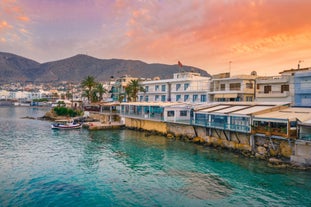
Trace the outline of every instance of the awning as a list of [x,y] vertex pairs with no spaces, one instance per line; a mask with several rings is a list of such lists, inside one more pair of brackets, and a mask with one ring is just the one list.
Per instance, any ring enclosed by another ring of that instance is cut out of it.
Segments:
[[233,94],[216,94],[215,93],[214,98],[237,98],[237,94],[235,93],[231,93]]

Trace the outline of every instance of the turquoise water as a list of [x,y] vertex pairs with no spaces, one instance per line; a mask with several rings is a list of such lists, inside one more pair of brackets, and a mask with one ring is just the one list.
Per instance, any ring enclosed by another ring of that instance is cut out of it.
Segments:
[[170,140],[160,136],[145,136],[146,133],[127,130],[95,131],[91,132],[84,129],[68,131],[54,131],[50,129],[50,123],[46,121],[21,119],[26,116],[39,117],[45,113],[45,109],[28,108],[0,107],[0,206],[29,206],[33,207],[52,206],[217,206],[311,206],[311,171],[303,171],[269,168],[265,162],[248,159],[235,154],[206,147],[179,141]]

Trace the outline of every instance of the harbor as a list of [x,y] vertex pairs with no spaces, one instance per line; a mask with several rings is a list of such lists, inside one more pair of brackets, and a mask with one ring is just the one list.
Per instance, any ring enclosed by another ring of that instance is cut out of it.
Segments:
[[[2,166],[0,174],[0,206],[29,206],[38,207],[51,205],[56,206],[102,206],[175,206],[178,199],[185,206],[193,205],[198,206],[239,206],[248,205],[263,206],[267,204],[275,206],[307,206],[310,202],[309,192],[310,186],[310,172],[285,168],[270,168],[265,160],[251,159],[237,153],[203,145],[192,144],[185,141],[152,134],[146,136],[147,132],[124,129],[120,130],[87,130],[83,128],[76,130],[50,130],[50,121],[43,121],[36,119],[45,115],[46,109],[27,107],[0,107],[1,114],[6,115],[0,117],[0,137],[1,151],[0,162]],[[25,116],[36,118],[34,119],[19,119]]]

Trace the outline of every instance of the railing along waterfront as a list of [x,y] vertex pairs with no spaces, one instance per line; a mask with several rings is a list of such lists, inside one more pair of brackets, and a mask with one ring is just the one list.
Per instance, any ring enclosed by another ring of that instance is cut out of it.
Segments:
[[193,125],[202,126],[210,128],[220,129],[223,130],[236,131],[245,133],[249,133],[250,131],[250,126],[242,125],[238,125],[222,123],[209,122],[197,120],[196,119],[193,123]]

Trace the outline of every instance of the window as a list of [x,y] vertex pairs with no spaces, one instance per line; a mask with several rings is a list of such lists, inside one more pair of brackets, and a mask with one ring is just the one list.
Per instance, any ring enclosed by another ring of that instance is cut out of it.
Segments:
[[188,101],[189,95],[184,95],[184,101]]
[[149,86],[145,86],[145,91],[148,92],[149,88]]
[[176,111],[167,111],[167,116],[170,117],[174,117],[174,112]]
[[143,100],[143,96],[139,96],[141,97],[139,99],[141,103]]
[[193,102],[194,102],[198,99],[198,95],[196,94],[194,94],[193,97]]
[[246,83],[246,88],[249,89],[253,89],[253,83]]
[[220,84],[220,90],[223,91],[225,90],[225,84]]
[[271,91],[271,86],[267,85],[268,86],[264,86],[264,93],[270,93]]
[[189,87],[189,83],[185,83],[184,86],[184,91],[186,91]]
[[181,112],[180,110],[180,116],[187,116],[187,111],[186,110],[182,110]]
[[241,84],[239,83],[230,83],[229,88],[230,86],[230,91],[235,90],[240,90],[241,86]]
[[155,91],[159,91],[159,85],[155,85]]
[[206,95],[201,95],[201,102],[206,102],[207,100],[206,99]]
[[159,95],[155,95],[155,101],[159,101]]
[[289,85],[281,85],[281,93],[283,93],[285,91],[289,91]]
[[165,95],[161,95],[161,101],[164,102],[165,102],[166,98],[166,96]]
[[176,95],[176,101],[180,101],[181,97],[181,95]]
[[148,102],[149,101],[149,97],[147,96],[145,96],[145,101]]
[[161,85],[161,91],[164,92],[166,91],[166,85]]
[[253,97],[251,96],[246,96],[246,101],[251,102],[253,101]]
[[176,91],[178,91],[181,86],[181,84],[176,84]]

